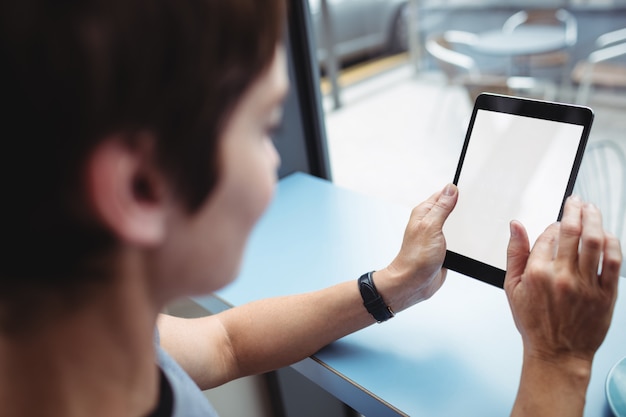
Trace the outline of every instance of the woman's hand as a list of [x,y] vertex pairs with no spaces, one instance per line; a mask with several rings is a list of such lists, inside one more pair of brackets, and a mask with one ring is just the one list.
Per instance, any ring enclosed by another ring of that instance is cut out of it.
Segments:
[[387,268],[374,273],[373,279],[379,291],[388,305],[396,312],[400,311],[432,296],[442,286],[447,271],[441,269],[446,251],[446,243],[442,231],[443,224],[457,203],[458,191],[455,185],[449,184],[441,191],[433,195],[427,200],[414,208],[406,228],[400,252]]
[[619,240],[603,231],[600,211],[593,205],[583,203],[578,197],[572,197],[566,202],[562,222],[551,225],[538,239],[530,253],[527,235],[522,225],[516,222],[511,223],[511,238],[508,250],[507,274],[504,285],[517,327],[522,336],[526,355],[535,355],[548,359],[558,360],[564,357],[573,356],[590,362],[605,336],[611,320],[617,293],[617,287],[622,257]]
[[504,286],[516,325],[523,339],[524,355],[519,391],[511,415],[512,417],[572,416],[582,416],[585,403],[585,396],[590,378],[593,357],[604,339],[611,321],[616,297],[622,257],[619,240],[603,231],[600,211],[592,205],[583,203],[578,197],[567,199],[561,223],[552,224],[537,240],[531,252],[526,231],[520,223],[512,221],[508,255],[507,273]]

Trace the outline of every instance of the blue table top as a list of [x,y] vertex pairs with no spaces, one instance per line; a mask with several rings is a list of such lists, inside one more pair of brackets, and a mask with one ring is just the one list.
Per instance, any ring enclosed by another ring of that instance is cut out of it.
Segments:
[[[515,397],[520,376],[522,353],[521,339],[515,327],[503,290],[450,271],[443,288],[430,299],[399,314],[388,322],[371,326],[329,345],[312,357],[295,364],[294,368],[361,413],[367,415],[455,416],[472,415],[487,417],[508,415]],[[274,201],[254,231],[248,246],[239,278],[214,296],[199,297],[194,299],[210,311],[216,312],[228,307],[267,297],[312,291],[347,280],[355,280],[365,271],[385,267],[399,250],[410,208],[367,197],[299,172],[281,180]],[[620,282],[620,291],[611,328],[596,357],[585,412],[586,416],[610,415],[604,389],[606,376],[613,365],[626,354],[626,306],[624,285]]]

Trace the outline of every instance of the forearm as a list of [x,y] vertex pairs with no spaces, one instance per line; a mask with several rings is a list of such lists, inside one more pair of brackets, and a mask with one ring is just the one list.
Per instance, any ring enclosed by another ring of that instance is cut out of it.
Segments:
[[374,323],[374,319],[365,310],[355,280],[312,293],[262,300],[229,310],[219,315],[219,319],[226,330],[236,365],[236,377],[264,372],[296,362],[314,353],[324,346],[337,339]]
[[525,355],[519,389],[511,417],[537,417],[558,415],[564,417],[582,416],[585,403],[585,397],[590,378],[591,368],[591,361],[575,358],[569,358],[561,360],[549,360]]
[[[183,319],[162,315],[158,323],[162,347],[172,355],[202,389],[214,387],[243,376],[261,373],[288,365],[310,356],[324,346],[337,339],[375,323],[374,319],[365,308],[355,279],[316,292],[265,299],[233,308],[218,314],[196,319]],[[416,297],[408,295],[415,292],[402,286],[403,281],[386,268],[373,274],[376,286],[386,303],[396,312],[400,311],[416,302]]]

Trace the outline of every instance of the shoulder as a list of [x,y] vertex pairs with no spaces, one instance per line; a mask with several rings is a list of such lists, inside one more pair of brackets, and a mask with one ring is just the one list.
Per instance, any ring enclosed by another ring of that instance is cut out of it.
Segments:
[[202,392],[192,379],[187,374],[174,360],[174,359],[157,344],[156,348],[158,364],[170,384],[173,396],[173,413],[172,417],[195,417],[197,416],[218,417],[218,415]]

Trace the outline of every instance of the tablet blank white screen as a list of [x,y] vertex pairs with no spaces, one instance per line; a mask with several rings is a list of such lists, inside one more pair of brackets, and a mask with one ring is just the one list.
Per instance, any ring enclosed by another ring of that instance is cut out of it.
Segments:
[[506,270],[506,250],[509,239],[509,222],[514,219],[519,220],[526,228],[532,245],[540,233],[557,219],[583,131],[583,126],[483,110],[478,110],[458,181],[459,197],[457,205],[444,225],[444,231],[448,250],[501,269]]

